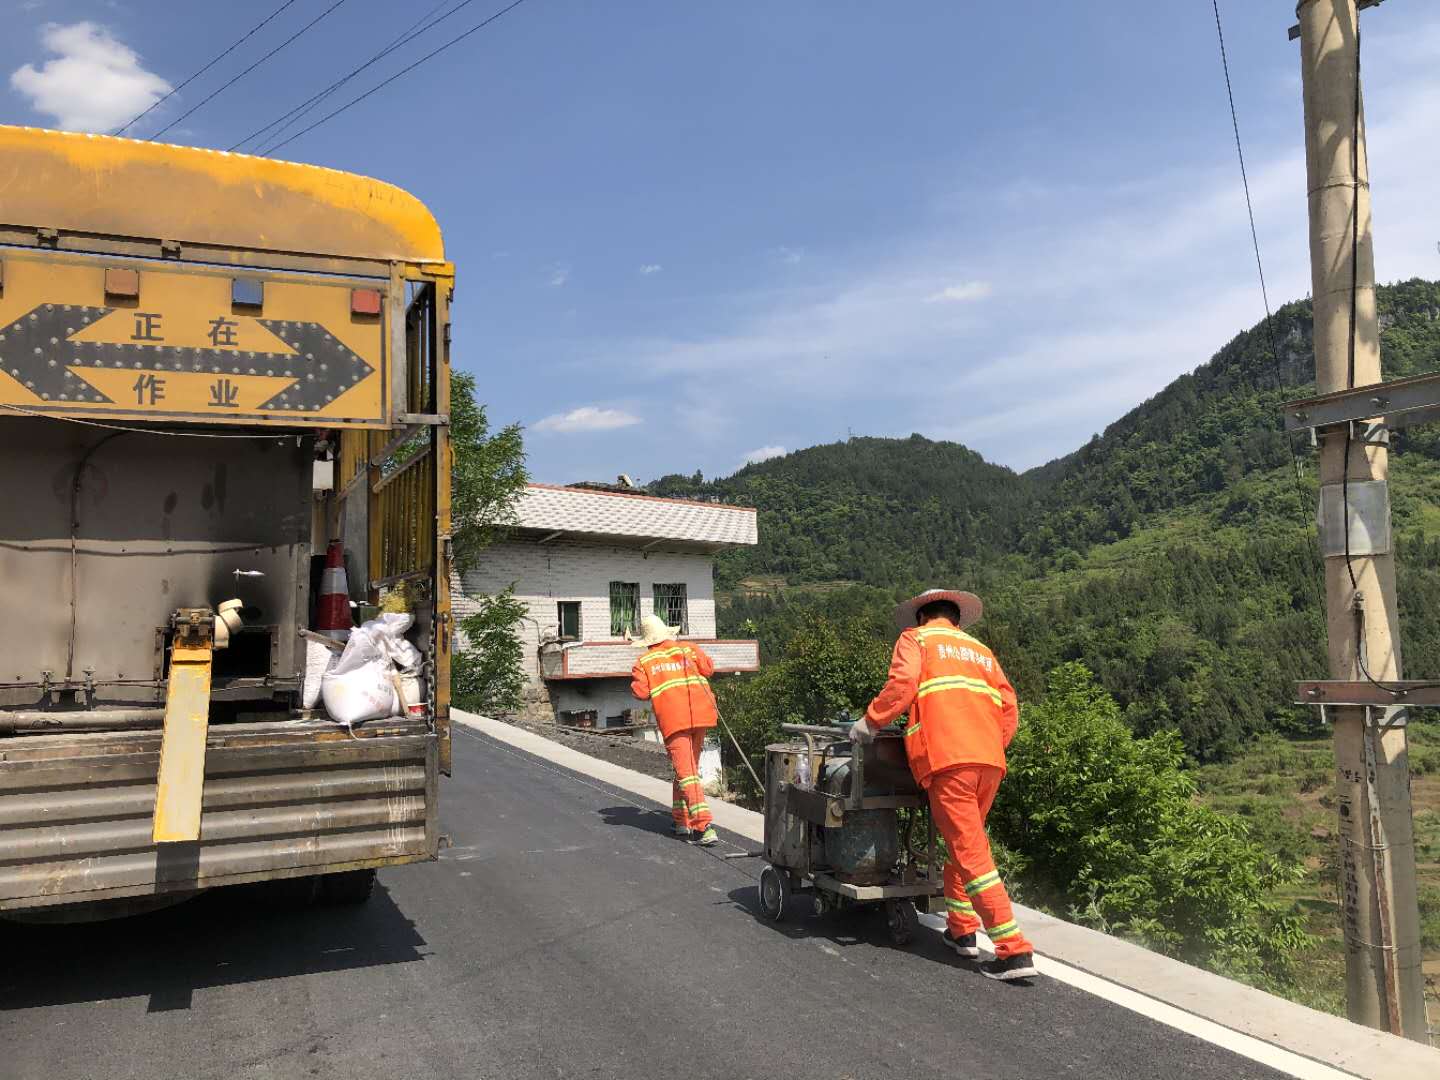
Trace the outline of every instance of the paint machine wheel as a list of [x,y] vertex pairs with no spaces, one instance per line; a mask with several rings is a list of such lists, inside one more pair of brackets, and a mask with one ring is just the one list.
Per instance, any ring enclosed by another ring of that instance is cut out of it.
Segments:
[[918,914],[914,904],[909,899],[890,899],[885,901],[885,910],[888,929],[892,943],[896,946],[904,946],[910,943],[919,924]]
[[757,889],[760,908],[764,916],[771,921],[783,921],[791,892],[791,888],[788,874],[767,863],[762,870]]

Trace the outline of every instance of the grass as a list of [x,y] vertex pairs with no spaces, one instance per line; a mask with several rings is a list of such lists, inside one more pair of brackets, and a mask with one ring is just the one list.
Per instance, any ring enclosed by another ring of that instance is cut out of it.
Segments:
[[[1257,740],[1232,761],[1197,768],[1194,773],[1203,802],[1246,820],[1254,838],[1279,859],[1304,866],[1303,878],[1279,894],[1279,898],[1295,904],[1307,919],[1315,943],[1297,961],[1298,982],[1291,997],[1303,1004],[1344,1016],[1344,949],[1336,890],[1336,852],[1333,750],[1328,739],[1286,739],[1270,734]],[[1416,861],[1427,998],[1432,1018],[1440,1018],[1440,720],[1414,721],[1409,730]]]

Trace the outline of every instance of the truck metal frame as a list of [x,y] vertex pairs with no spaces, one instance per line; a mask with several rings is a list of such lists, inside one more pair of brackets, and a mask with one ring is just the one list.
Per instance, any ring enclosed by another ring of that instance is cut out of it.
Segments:
[[[454,281],[434,218],[407,193],[373,180],[314,167],[127,140],[0,127],[0,449],[0,914],[97,901],[178,895],[219,885],[364,870],[436,857],[438,774],[449,772],[450,562],[449,307]],[[343,537],[353,599],[379,604],[398,595],[416,618],[412,639],[425,657],[426,712],[344,729],[298,707],[316,562],[329,538]],[[175,732],[171,662],[204,661],[198,750],[204,763],[159,780],[161,751]],[[247,617],[225,650],[181,650],[184,621],[235,596]],[[193,803],[199,838],[159,843],[158,799]],[[327,491],[316,491],[317,461],[334,472]]]

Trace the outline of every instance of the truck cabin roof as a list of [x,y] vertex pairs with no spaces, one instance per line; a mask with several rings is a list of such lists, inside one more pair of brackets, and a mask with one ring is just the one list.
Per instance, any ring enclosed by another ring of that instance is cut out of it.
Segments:
[[310,165],[205,149],[26,127],[0,126],[0,239],[17,230],[54,229],[60,233],[140,240],[172,241],[209,247],[388,262],[440,263],[445,259],[441,234],[435,219],[421,202],[400,188],[366,177]]

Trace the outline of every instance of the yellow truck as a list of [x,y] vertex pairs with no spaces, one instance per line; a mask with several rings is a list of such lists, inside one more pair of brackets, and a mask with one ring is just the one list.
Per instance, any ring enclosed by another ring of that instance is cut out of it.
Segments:
[[[367,178],[311,166],[113,138],[0,126],[0,917],[59,918],[156,906],[210,887],[275,880],[297,900],[363,901],[379,867],[436,858],[438,775],[449,771],[450,561],[449,310],[454,280],[434,217],[407,192]],[[409,637],[423,658],[423,698],[391,716],[344,729],[301,700],[312,615],[326,547],[341,539],[351,601],[413,614]]]

